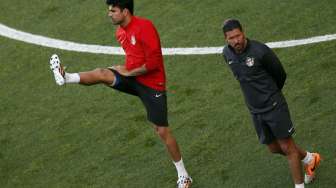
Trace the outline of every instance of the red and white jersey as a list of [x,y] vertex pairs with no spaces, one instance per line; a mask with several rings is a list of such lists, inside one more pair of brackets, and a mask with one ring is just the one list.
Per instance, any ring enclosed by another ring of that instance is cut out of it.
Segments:
[[158,33],[156,29],[150,20],[149,20],[134,16],[132,16],[131,22],[125,27],[119,26],[116,31],[116,37],[118,41],[124,50],[126,55],[125,62],[126,69],[129,71],[142,66],[145,65],[148,72],[142,75],[136,76],[136,80],[140,83],[146,86],[156,90],[163,91],[166,89],[166,80],[162,54],[160,40]]

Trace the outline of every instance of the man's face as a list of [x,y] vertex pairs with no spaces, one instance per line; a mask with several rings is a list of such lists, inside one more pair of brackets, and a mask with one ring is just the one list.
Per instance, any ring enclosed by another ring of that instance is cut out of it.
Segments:
[[108,8],[108,15],[111,19],[113,24],[116,25],[121,25],[125,20],[126,15],[125,13],[125,9],[121,10],[120,8],[115,6],[114,8],[112,5],[109,5]]
[[233,47],[236,52],[239,53],[243,52],[246,46],[246,38],[244,32],[237,28],[238,29],[234,29],[225,33],[225,38],[228,44],[232,47]]

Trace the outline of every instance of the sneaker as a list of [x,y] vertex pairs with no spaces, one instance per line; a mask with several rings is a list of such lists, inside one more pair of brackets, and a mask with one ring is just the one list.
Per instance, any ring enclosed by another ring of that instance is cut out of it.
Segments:
[[190,188],[192,183],[192,178],[190,177],[180,176],[177,182],[177,187],[180,188]]
[[308,184],[312,182],[315,178],[315,171],[319,165],[320,164],[320,160],[321,160],[320,154],[316,153],[312,153],[313,157],[313,158],[310,162],[310,163],[305,165],[305,175],[304,180],[305,184]]
[[59,58],[58,55],[55,54],[51,56],[50,61],[50,68],[52,71],[53,72],[56,83],[57,84],[61,86],[62,85],[64,85],[65,81],[64,74],[64,70],[62,66]]

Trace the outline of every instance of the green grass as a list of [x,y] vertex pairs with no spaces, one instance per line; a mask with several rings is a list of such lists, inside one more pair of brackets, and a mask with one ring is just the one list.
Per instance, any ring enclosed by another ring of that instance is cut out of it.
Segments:
[[[204,1],[184,0],[183,1],[175,0],[164,1],[160,0],[138,0],[135,4],[135,12],[137,15],[144,16],[151,19],[155,24],[159,30],[163,45],[164,47],[207,46],[220,46],[223,42],[221,27],[224,19],[231,17],[239,18],[243,24],[249,36],[266,42],[308,37],[318,35],[334,33],[336,29],[335,8],[335,2],[332,0],[325,0],[318,2],[311,0],[283,0],[280,2],[276,0],[236,0],[234,3],[226,0],[208,0]],[[98,2],[87,0],[52,1],[32,0],[28,1],[16,0],[2,0],[0,4],[3,8],[0,17],[1,22],[8,25],[22,30],[55,38],[86,43],[107,44],[117,45],[113,35],[114,29],[107,16],[107,9],[103,0]]]
[[[26,44],[0,37],[0,186],[6,188],[30,187],[35,188],[102,187],[153,187],[168,188],[174,186],[176,173],[164,147],[145,118],[145,112],[141,104],[136,98],[116,92],[104,86],[81,87],[76,85],[56,86],[48,67],[49,56],[53,53],[58,53],[70,72],[88,70],[123,62],[123,57],[69,52]],[[193,188],[254,187],[276,188],[293,186],[286,160],[282,157],[272,155],[258,142],[238,84],[220,55],[198,56],[165,56],[165,63],[168,79],[169,120],[174,133],[181,147],[186,165],[195,182]],[[309,3],[303,0],[295,1],[236,1],[236,5],[226,1],[207,0],[196,3],[190,0],[180,1],[157,1],[141,0],[136,5],[136,13],[153,19],[157,26],[164,46],[211,46],[222,45],[221,24],[225,17],[239,17],[246,26],[249,36],[265,41],[271,41],[312,36],[336,32],[335,16],[331,1]],[[284,90],[296,129],[295,141],[302,147],[312,151],[319,151],[325,159],[319,169],[319,180],[306,187],[326,188],[336,184],[335,178],[336,152],[335,146],[336,80],[336,66],[335,41],[324,43],[276,50],[288,74],[288,78]],[[0,1],[0,7],[6,7],[0,14],[0,22],[22,30],[67,40],[101,44],[116,44],[113,38],[113,29],[105,15],[104,4],[91,1],[21,1]]]

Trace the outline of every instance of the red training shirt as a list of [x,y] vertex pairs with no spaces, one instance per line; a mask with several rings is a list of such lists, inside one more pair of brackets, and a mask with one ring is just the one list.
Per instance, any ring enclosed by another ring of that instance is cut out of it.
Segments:
[[125,27],[119,26],[116,31],[116,38],[124,50],[126,55],[125,62],[125,66],[128,71],[138,68],[144,65],[148,72],[142,75],[136,76],[136,80],[140,83],[146,86],[156,90],[163,91],[166,89],[166,80],[162,54],[160,40],[158,33],[151,21],[143,18],[132,16],[130,23]]

